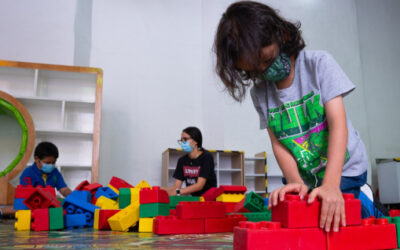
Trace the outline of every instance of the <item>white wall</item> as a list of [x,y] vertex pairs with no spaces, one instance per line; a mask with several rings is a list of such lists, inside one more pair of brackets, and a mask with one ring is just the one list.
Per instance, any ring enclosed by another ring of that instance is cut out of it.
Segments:
[[[190,125],[198,126],[204,134],[204,147],[212,149],[244,150],[248,156],[266,150],[269,156],[269,169],[277,169],[266,132],[258,129],[259,123],[257,115],[249,98],[240,104],[233,101],[222,89],[213,70],[213,55],[211,51],[216,26],[222,13],[232,1],[222,0],[218,1],[208,0],[197,1],[171,0],[134,1],[126,0],[110,1],[100,0],[83,2],[41,0],[39,4],[24,0],[5,0],[0,3],[0,31],[5,35],[0,41],[0,58],[9,60],[30,61],[49,63],[86,65],[103,68],[104,72],[100,166],[100,182],[106,184],[113,175],[121,177],[134,184],[143,179],[154,185],[161,184],[161,154],[167,147],[178,147],[176,142],[182,129]],[[354,125],[360,132],[373,160],[375,156],[399,151],[398,141],[399,135],[395,128],[399,118],[382,111],[389,104],[394,112],[399,103],[395,101],[398,90],[395,78],[390,76],[398,67],[398,62],[394,61],[393,52],[399,53],[395,44],[400,33],[393,33],[398,21],[396,10],[400,8],[395,0],[374,1],[342,0],[321,1],[311,0],[289,0],[285,1],[264,1],[272,6],[281,10],[282,15],[293,21],[300,20],[308,48],[327,50],[333,55],[358,88],[345,101],[346,107]],[[387,65],[379,64],[380,70],[376,70],[375,58],[382,55],[391,60],[392,70],[386,71]],[[391,84],[386,88],[379,88],[374,82],[384,79]],[[377,132],[382,126],[379,121],[385,121],[384,129],[391,129],[393,133]],[[373,144],[377,138],[388,138],[394,138],[388,143],[383,139]],[[373,102],[381,102],[382,106],[376,107]],[[377,35],[371,36],[371,26]],[[377,114],[371,120],[371,111]],[[372,19],[381,19],[377,24]],[[378,46],[381,42],[383,36],[383,46]],[[369,97],[375,95],[375,99]]]

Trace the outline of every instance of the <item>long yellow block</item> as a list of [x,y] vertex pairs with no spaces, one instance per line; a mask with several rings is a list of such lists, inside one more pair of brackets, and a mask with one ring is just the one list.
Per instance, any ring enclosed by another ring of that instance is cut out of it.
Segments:
[[243,194],[222,194],[216,198],[216,201],[229,202],[239,202],[245,198],[245,195]]
[[94,229],[98,230],[99,218],[100,209],[95,209],[94,218],[93,229]]
[[118,202],[115,201],[104,196],[100,196],[97,200],[95,205],[99,207],[101,207],[101,209],[119,209],[119,205]]
[[109,224],[111,228],[111,230],[116,231],[128,231],[130,227],[135,226],[139,220],[139,206],[136,206],[131,204],[125,208],[108,219]]
[[154,218],[140,218],[139,221],[139,227],[138,231],[143,233],[146,232],[153,232],[153,224]]
[[15,217],[17,220],[14,225],[16,230],[19,231],[30,231],[31,221],[31,210],[18,210],[15,215]]

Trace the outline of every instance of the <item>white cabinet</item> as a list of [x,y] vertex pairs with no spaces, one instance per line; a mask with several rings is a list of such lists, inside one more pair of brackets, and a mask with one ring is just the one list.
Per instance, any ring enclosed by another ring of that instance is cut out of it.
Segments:
[[[72,189],[83,180],[97,182],[98,174],[101,111],[102,91],[102,70],[97,68],[81,67],[5,61],[0,61],[0,90],[9,93],[20,101],[27,109],[31,115],[34,123],[36,134],[36,144],[42,141],[51,141],[58,147],[60,155],[56,164],[64,177],[68,185]],[[32,156],[30,163],[34,162]]]
[[[212,155],[214,159],[216,176],[217,178],[217,186],[224,185],[244,185],[243,171],[244,159],[244,151],[232,151],[212,150],[208,150]],[[174,181],[173,175],[179,158],[187,154],[180,149],[170,148],[163,152],[162,157],[162,186],[173,185]]]
[[245,180],[245,185],[247,188],[247,193],[252,191],[264,197],[265,197],[267,188],[266,178],[267,174],[267,156],[266,152],[261,152],[252,157],[245,157],[244,161],[245,165],[244,164]]

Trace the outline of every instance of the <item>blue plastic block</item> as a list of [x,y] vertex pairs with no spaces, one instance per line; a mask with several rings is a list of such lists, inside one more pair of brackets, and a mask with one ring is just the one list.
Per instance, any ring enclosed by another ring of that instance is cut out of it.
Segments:
[[73,196],[69,196],[64,200],[63,205],[64,209],[66,210],[67,214],[84,214],[86,219],[86,225],[91,226],[93,226],[94,217],[94,213],[95,209],[100,209],[100,207],[94,205],[88,202],[80,200]]
[[118,196],[119,195],[110,188],[108,187],[100,187],[95,194],[95,197],[98,198],[101,196],[104,196],[108,198],[113,200],[117,200]]
[[90,203],[91,201],[91,193],[88,191],[81,191],[75,190],[68,196],[71,196],[77,198],[78,200],[85,201]]
[[15,198],[14,201],[13,209],[16,210],[29,210],[29,208],[22,202],[26,199],[22,198]]
[[86,224],[86,218],[85,214],[66,214],[64,218],[65,218],[64,224],[67,229],[78,228],[83,228]]
[[264,205],[268,207],[269,198],[268,197],[264,199]]

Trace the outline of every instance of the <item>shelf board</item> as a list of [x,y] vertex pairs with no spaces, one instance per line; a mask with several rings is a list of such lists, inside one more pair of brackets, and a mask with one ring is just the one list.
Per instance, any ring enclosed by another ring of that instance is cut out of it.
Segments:
[[259,194],[263,194],[266,193],[265,190],[247,190],[247,193],[252,192]]
[[241,172],[241,169],[218,169],[219,172]]
[[91,165],[87,165],[75,164],[62,164],[64,163],[58,164],[59,163],[55,164],[60,168],[75,168],[86,169],[90,169],[92,168]]
[[67,135],[71,135],[80,136],[84,135],[91,136],[93,135],[93,132],[83,131],[65,130],[61,129],[35,129],[36,133],[41,134],[50,134]]
[[266,160],[266,158],[262,157],[245,157],[244,160],[247,161],[262,160]]
[[63,101],[71,103],[89,104],[94,105],[94,100],[76,100],[70,99],[52,98],[45,97],[31,96],[15,96],[17,99],[24,100],[45,101],[50,101],[61,102]]
[[248,178],[255,177],[265,177],[265,174],[245,174],[245,177],[250,177]]

